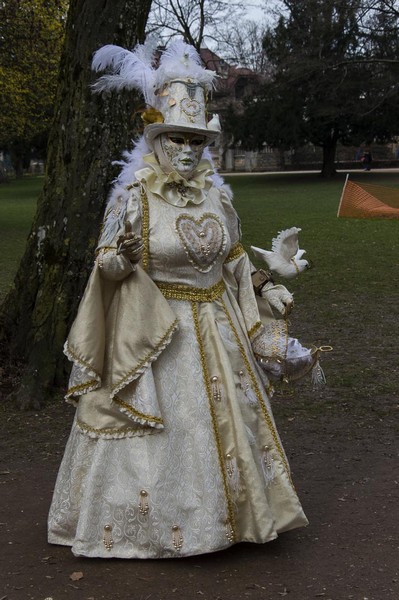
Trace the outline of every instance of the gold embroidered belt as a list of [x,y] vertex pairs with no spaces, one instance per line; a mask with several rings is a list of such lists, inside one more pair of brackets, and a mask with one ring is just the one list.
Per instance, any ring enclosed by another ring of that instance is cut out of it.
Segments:
[[156,284],[166,299],[171,299],[198,302],[211,302],[221,297],[225,290],[225,285],[223,279],[220,282],[208,288],[199,288],[181,284],[171,284],[163,282],[155,281]]
[[228,263],[238,258],[243,254],[245,253],[245,249],[244,248],[240,242],[237,242],[231,249],[228,255],[225,260],[225,263]]

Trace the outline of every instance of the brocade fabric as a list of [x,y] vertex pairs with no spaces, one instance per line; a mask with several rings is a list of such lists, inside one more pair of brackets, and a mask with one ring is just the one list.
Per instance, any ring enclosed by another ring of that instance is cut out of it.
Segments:
[[[220,550],[240,541],[262,543],[276,538],[280,532],[308,524],[292,483],[287,461],[270,408],[271,386],[254,358],[251,341],[273,316],[265,300],[259,310],[251,282],[251,264],[245,252],[235,250],[240,239],[238,219],[225,190],[209,186],[200,203],[170,203],[148,189],[145,178],[133,188],[125,209],[125,218],[131,222],[134,232],[143,234],[146,256],[143,265],[120,280],[114,273],[107,279],[107,265],[96,265],[89,289],[78,314],[69,357],[74,361],[69,398],[77,404],[77,413],[57,479],[49,516],[49,543],[71,546],[74,554],[91,557],[162,558],[193,555]],[[84,315],[90,315],[95,303],[98,313],[91,327]],[[99,333],[97,319],[101,322],[102,343],[93,340]],[[207,298],[206,290],[217,290]],[[148,358],[137,361],[137,354]]]

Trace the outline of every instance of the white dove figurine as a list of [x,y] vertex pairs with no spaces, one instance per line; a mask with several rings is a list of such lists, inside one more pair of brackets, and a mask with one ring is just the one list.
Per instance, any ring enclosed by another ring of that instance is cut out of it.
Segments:
[[302,230],[296,227],[292,227],[282,231],[272,241],[272,251],[267,251],[263,249],[253,246],[251,248],[257,258],[266,263],[272,272],[289,279],[295,277],[305,270],[310,268],[309,262],[302,258],[306,251],[299,248],[298,233]]

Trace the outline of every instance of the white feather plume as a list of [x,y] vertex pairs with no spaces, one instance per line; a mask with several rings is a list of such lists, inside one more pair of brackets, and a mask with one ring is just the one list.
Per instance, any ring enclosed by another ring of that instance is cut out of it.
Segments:
[[135,89],[142,92],[147,104],[153,105],[154,101],[154,83],[156,70],[153,67],[154,53],[156,49],[156,39],[150,36],[144,45],[137,45],[133,51],[126,50],[118,46],[111,45],[107,45],[99,49],[94,55],[92,63],[92,67],[94,71],[108,70],[109,72],[101,77],[93,84],[92,88],[94,92],[100,92],[125,89],[130,90]]
[[206,147],[203,152],[203,158],[207,159],[210,163],[214,172],[211,176],[214,186],[217,188],[225,187],[230,199],[232,199],[233,194],[231,188],[226,184],[224,179],[216,169],[212,155],[208,147]]
[[161,57],[159,67],[156,74],[156,87],[159,88],[167,81],[180,77],[185,78],[189,77],[204,85],[208,91],[212,89],[214,80],[216,76],[215,72],[204,68],[199,54],[193,47],[180,40],[175,40],[170,45],[163,53]]
[[143,168],[148,165],[144,162],[143,157],[151,152],[143,135],[137,141],[136,139],[132,150],[126,150],[123,154],[123,160],[113,162],[121,167],[121,171],[115,181],[115,183],[125,187],[129,185],[136,180],[135,174],[138,170]]
[[114,71],[118,71],[120,68],[122,63],[129,51],[119,46],[109,44],[104,46],[95,52],[93,56],[92,65],[92,70],[96,71],[96,72],[104,70],[111,67]]
[[97,72],[107,70],[92,86],[93,92],[102,92],[125,89],[129,90],[136,89],[142,92],[148,105],[156,107],[156,101],[155,90],[161,88],[166,82],[179,77],[184,78],[189,77],[204,85],[209,92],[212,88],[214,81],[218,74],[203,67],[200,56],[194,48],[181,40],[174,40],[162,54],[159,62],[159,66],[156,70],[153,65],[158,39],[154,36],[149,36],[143,45],[139,44],[131,51],[115,45],[106,45],[95,52],[92,63],[92,69]]

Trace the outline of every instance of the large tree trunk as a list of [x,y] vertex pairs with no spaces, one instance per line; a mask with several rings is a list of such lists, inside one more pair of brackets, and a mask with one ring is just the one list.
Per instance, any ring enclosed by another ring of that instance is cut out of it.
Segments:
[[336,151],[338,136],[334,129],[329,137],[324,141],[323,148],[323,164],[321,174],[323,177],[330,178],[336,174],[335,163]]
[[122,150],[129,146],[133,126],[132,115],[137,98],[132,94],[113,94],[107,98],[94,96],[89,89],[94,76],[89,68],[93,52],[104,44],[111,43],[131,48],[144,37],[144,30],[152,0],[71,0],[68,17],[65,48],[61,62],[60,77],[54,123],[50,135],[46,179],[27,246],[13,286],[0,310],[0,332],[3,348],[10,352],[13,360],[22,360],[23,372],[18,399],[21,406],[37,406],[44,395],[44,391],[66,383],[66,363],[62,353],[62,347],[84,289],[92,263],[101,220],[110,183],[115,175],[112,161],[120,158]]

